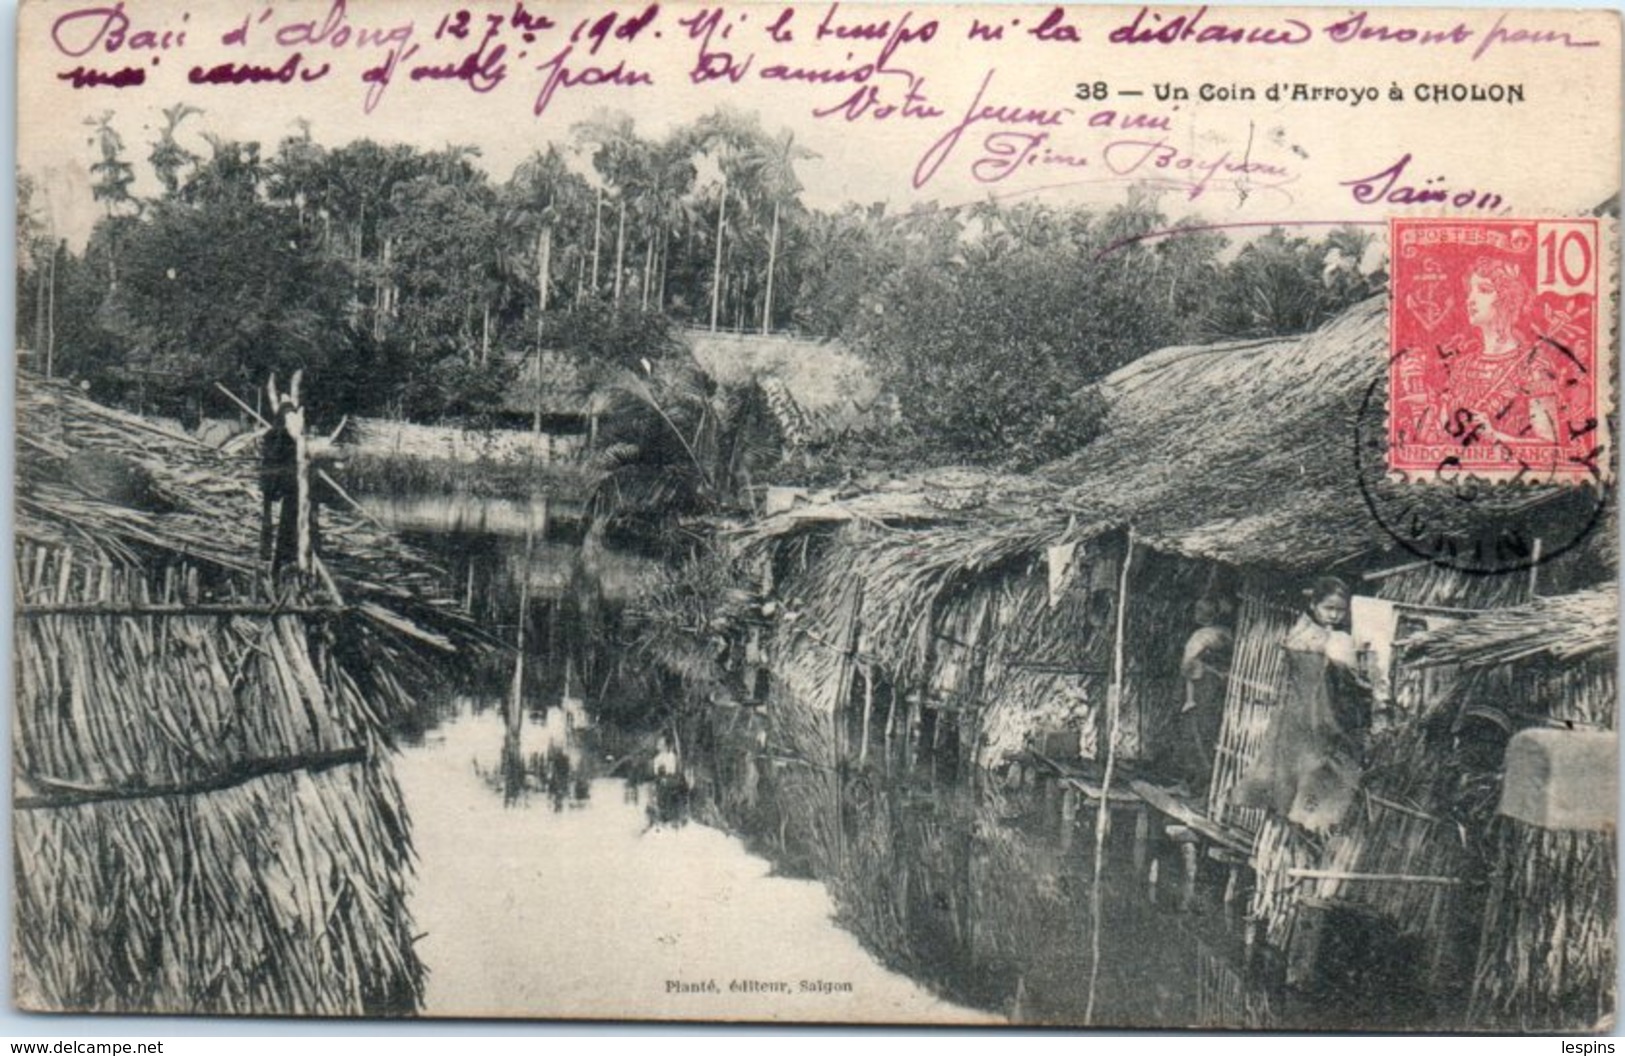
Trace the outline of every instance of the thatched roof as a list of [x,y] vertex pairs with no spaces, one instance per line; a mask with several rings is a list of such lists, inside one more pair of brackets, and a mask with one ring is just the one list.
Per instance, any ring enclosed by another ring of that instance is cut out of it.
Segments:
[[1413,640],[1406,646],[1413,661],[1425,665],[1453,664],[1473,667],[1492,666],[1539,658],[1569,662],[1592,656],[1611,655],[1619,639],[1619,596],[1616,586],[1570,594],[1540,598],[1525,605],[1486,612]]
[[1067,503],[1092,521],[1134,525],[1139,538],[1152,545],[1239,564],[1326,564],[1368,545],[1381,546],[1358,493],[1351,457],[1354,424],[1362,396],[1384,368],[1388,320],[1382,301],[1373,298],[1310,336],[1163,349],[1110,374],[1098,387],[1108,409],[1104,433],[1078,453],[1044,474],[1070,487]]
[[[17,539],[93,550],[133,562],[148,563],[155,558],[196,563],[230,576],[251,579],[258,571],[260,503],[254,454],[225,454],[184,433],[167,430],[140,417],[98,404],[60,383],[26,375],[20,378],[17,399],[17,482],[15,529]],[[334,505],[321,510],[322,559],[345,604],[390,637],[441,650],[484,641],[479,630],[444,589],[442,573],[421,554],[346,506]]]
[[820,413],[855,403],[868,405],[880,392],[867,363],[835,340],[815,340],[784,335],[743,334],[690,329],[682,334],[700,365],[720,384],[740,384],[766,376],[781,379],[797,402],[809,412]]
[[411,850],[403,802],[390,770],[388,721],[411,703],[403,678],[432,672],[424,658],[484,642],[475,624],[440,593],[440,573],[421,556],[345,508],[322,511],[322,582],[271,586],[258,558],[260,506],[253,455],[232,456],[144,419],[96,404],[61,384],[24,376],[18,393],[17,598],[19,603],[13,805],[16,836],[15,983],[19,1003],[38,1010],[311,1015],[408,1013],[419,1005],[424,977],[404,896]]
[[[1059,505],[1064,491],[1053,483],[1036,478],[964,468],[948,468],[860,484],[851,488],[810,491],[796,499],[789,508],[759,518],[733,531],[734,540],[747,548],[848,524],[950,528],[962,525],[971,528],[968,537],[986,539],[1005,534],[1025,537],[1065,527],[1066,515]],[[934,548],[938,545],[928,539],[923,545]]]
[[[384,716],[400,697],[383,658],[361,641],[291,615],[175,613],[195,586],[189,576],[165,576],[155,589],[151,570],[63,545],[21,543],[18,594],[25,607],[15,640],[18,680],[14,709],[15,985],[18,1003],[33,1010],[207,1014],[361,1015],[410,1012],[417,1007],[424,982],[404,893],[411,852],[403,803],[385,751]],[[383,669],[369,676],[357,654]]]
[[[1357,446],[1383,436],[1388,354],[1388,311],[1384,297],[1362,302],[1314,333],[1300,336],[1163,349],[1119,369],[1098,385],[1108,410],[1103,434],[1075,455],[1048,468],[1043,475],[1069,489],[1065,504],[1085,524],[1100,528],[1133,526],[1139,539],[1153,547],[1243,566],[1270,566],[1293,570],[1323,569],[1352,559],[1401,549],[1368,504],[1415,513],[1431,529],[1453,538],[1474,538],[1476,512],[1438,484],[1393,482],[1381,472],[1382,450]],[[1542,508],[1557,536],[1587,516],[1585,489],[1564,485],[1527,485],[1516,500],[1524,509]]]
[[[1304,573],[1394,555],[1394,561],[1429,555],[1406,551],[1372,511],[1404,511],[1440,538],[1469,542],[1482,537],[1485,502],[1465,503],[1436,482],[1398,482],[1383,474],[1381,447],[1356,451],[1357,441],[1382,441],[1389,322],[1385,300],[1372,297],[1310,335],[1161,349],[1123,367],[1097,385],[1106,410],[1103,433],[1079,452],[1030,478],[961,472],[980,483],[944,486],[930,473],[887,483],[861,494],[819,497],[753,525],[744,533],[752,538],[784,537],[845,520],[899,525],[976,524],[983,533],[1030,535],[1034,526],[1075,524],[1074,539],[1133,527],[1138,542],[1167,552],[1252,567]],[[1492,500],[1532,534],[1565,541],[1594,517],[1598,499],[1588,486],[1525,484]],[[1615,561],[1613,504],[1609,503],[1559,580],[1576,587],[1608,575]],[[978,498],[956,510],[955,497],[969,492]]]

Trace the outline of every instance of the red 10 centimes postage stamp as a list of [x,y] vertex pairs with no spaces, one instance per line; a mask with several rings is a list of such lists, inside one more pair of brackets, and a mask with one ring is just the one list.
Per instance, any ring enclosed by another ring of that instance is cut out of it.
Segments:
[[1410,480],[1473,478],[1534,483],[1595,480],[1605,475],[1609,460],[1605,414],[1609,358],[1598,342],[1609,339],[1599,320],[1600,273],[1607,267],[1595,219],[1509,220],[1395,218],[1391,220],[1392,290],[1388,469]]

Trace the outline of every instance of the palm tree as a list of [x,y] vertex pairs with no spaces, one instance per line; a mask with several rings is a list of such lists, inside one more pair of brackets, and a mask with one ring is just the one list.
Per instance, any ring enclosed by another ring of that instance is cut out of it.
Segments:
[[[613,300],[618,303],[622,292],[627,201],[640,185],[647,166],[648,145],[637,137],[631,116],[619,112],[599,111],[592,119],[577,124],[573,130],[583,141],[594,146],[593,166],[608,187],[614,191],[618,209],[615,272],[613,283]],[[593,270],[593,288],[597,289],[602,200],[601,190],[598,210],[600,217],[595,222]]]
[[83,123],[94,130],[90,143],[98,148],[101,158],[89,167],[95,179],[92,189],[94,199],[103,202],[108,223],[108,287],[111,292],[118,287],[117,247],[118,239],[113,222],[122,208],[133,205],[138,213],[140,207],[129,191],[134,179],[133,166],[123,159],[124,141],[112,124],[114,112],[109,110],[96,117],[87,117]]
[[199,156],[183,147],[176,141],[175,134],[179,127],[188,117],[203,114],[203,110],[184,103],[178,103],[162,111],[165,118],[165,125],[151,151],[148,160],[163,186],[167,195],[173,197],[178,193],[181,169],[198,161]]
[[704,116],[696,123],[695,134],[698,144],[716,160],[720,175],[710,317],[710,330],[717,330],[723,287],[724,244],[731,184],[736,187],[749,172],[744,160],[760,153],[758,147],[764,137],[757,118],[725,107]]
[[620,516],[669,517],[712,509],[736,499],[748,481],[751,466],[779,458],[777,435],[768,425],[771,418],[753,386],[719,386],[690,356],[668,356],[644,362],[638,369],[616,368],[606,373],[594,398],[605,422],[602,446],[595,459],[601,475],[590,502],[593,519],[599,523]]
[[584,179],[569,170],[565,157],[556,146],[549,146],[546,152],[535,152],[517,168],[507,188],[512,220],[510,227],[527,239],[534,238],[534,279],[537,305],[536,334],[540,342],[550,301],[555,237],[558,229],[585,209],[587,188]]
[[[647,308],[651,300],[657,309],[664,309],[664,275],[671,231],[685,224],[690,216],[688,195],[696,176],[692,155],[693,144],[687,131],[680,130],[649,150],[641,210],[645,228],[650,234],[646,247],[642,305]],[[657,270],[661,276],[658,285],[655,278]]]
[[98,148],[102,159],[89,165],[96,179],[92,186],[94,200],[103,202],[108,217],[114,216],[119,208],[134,202],[129,189],[135,178],[133,166],[123,159],[124,141],[112,124],[115,112],[108,110],[95,117],[87,117],[83,123],[93,129],[94,133],[90,142]]
[[323,220],[323,248],[327,246],[331,231],[331,207],[327,150],[314,142],[309,121],[301,119],[296,122],[299,134],[285,138],[279,145],[277,154],[271,165],[268,191],[271,201],[289,204],[296,209],[301,229],[307,226],[313,216]]
[[818,157],[815,153],[794,143],[794,132],[786,129],[760,149],[753,160],[761,184],[772,205],[772,220],[762,321],[762,334],[770,333],[774,283],[780,235],[781,211],[786,204],[794,202],[802,187],[794,172],[794,161]]

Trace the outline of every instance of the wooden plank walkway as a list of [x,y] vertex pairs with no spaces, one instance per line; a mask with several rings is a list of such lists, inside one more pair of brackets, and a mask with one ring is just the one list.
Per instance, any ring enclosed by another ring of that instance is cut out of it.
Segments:
[[1133,792],[1153,808],[1191,829],[1195,833],[1227,849],[1250,856],[1252,849],[1252,840],[1246,834],[1214,821],[1202,814],[1187,802],[1177,797],[1166,789],[1141,779],[1130,779],[1128,783]]

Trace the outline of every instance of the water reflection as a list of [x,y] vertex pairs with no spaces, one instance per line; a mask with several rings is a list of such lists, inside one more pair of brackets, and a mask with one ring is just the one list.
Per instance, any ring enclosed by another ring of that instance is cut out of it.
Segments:
[[[585,542],[523,539],[442,532],[427,539],[499,637],[528,643],[516,688],[511,655],[472,675],[470,693],[442,705],[403,764],[403,783],[416,818],[424,877],[419,919],[436,937],[422,951],[441,984],[430,1011],[821,1019],[962,1019],[970,1012],[1026,1023],[1248,1029],[1418,1026],[1397,988],[1375,993],[1360,978],[1378,975],[1384,950],[1333,951],[1335,990],[1290,994],[1273,983],[1283,973],[1249,942],[1240,870],[1204,856],[1144,806],[1114,807],[1097,845],[1098,810],[1065,783],[1018,769],[999,779],[966,766],[955,715],[914,709],[872,737],[769,692],[767,703],[684,709],[679,692],[657,672],[638,669],[623,646],[625,610],[658,571],[654,562]],[[801,918],[811,947],[900,1001],[878,1017],[870,1004],[787,1005],[758,997],[697,1007],[674,999],[641,961],[630,983],[625,953],[603,946],[629,916],[645,931],[621,937],[673,977],[771,964],[775,972],[798,973],[826,964],[784,950],[784,921]],[[694,900],[696,878],[720,872],[749,917],[700,942],[717,907]],[[494,908],[478,916],[454,904],[459,885],[493,892]],[[691,958],[647,945],[660,935],[682,935]],[[564,978],[577,969],[604,989],[590,992]],[[545,907],[549,928],[534,923],[531,906]],[[545,951],[539,965],[513,947]],[[514,976],[493,978],[491,963]]]
[[484,497],[462,493],[418,495],[393,493],[365,495],[360,504],[370,516],[392,530],[403,532],[424,532],[515,537],[521,539],[529,532],[538,534],[545,523],[555,530],[562,524],[579,524],[582,514],[582,504],[565,502],[543,495],[525,499]]
[[1051,780],[1011,788],[989,778],[955,781],[951,767],[858,766],[833,754],[834,731],[747,708],[711,716],[705,764],[697,768],[694,810],[705,822],[740,834],[780,872],[817,877],[832,893],[839,921],[888,966],[920,980],[947,999],[1030,1023],[1219,1028],[1334,1025],[1319,1006],[1286,1007],[1263,981],[1269,976],[1246,943],[1244,906],[1219,863],[1196,861],[1141,808],[1115,809],[1104,840],[1101,880],[1096,890],[1093,869],[1095,809],[1080,809],[1077,793]]
[[520,805],[535,793],[545,795],[555,811],[582,806],[588,800],[592,781],[599,771],[595,758],[582,750],[585,726],[577,727],[565,706],[546,707],[540,714],[531,713],[520,722],[506,723],[497,769],[480,772],[490,787],[501,792],[506,806]]
[[[411,907],[422,936],[418,948],[430,970],[425,1013],[440,1016],[521,1016],[810,1021],[983,1022],[986,1016],[942,1000],[904,975],[889,971],[831,920],[835,908],[822,885],[777,876],[737,839],[704,824],[650,824],[647,807],[660,796],[658,782],[610,776],[620,764],[634,769],[656,744],[643,736],[596,728],[578,739],[585,795],[568,797],[561,809],[539,788],[507,805],[502,763],[509,730],[500,697],[483,701],[462,699],[398,761],[398,774],[413,821],[420,862]],[[528,716],[520,728],[520,757],[536,754],[547,719]],[[779,993],[730,984],[785,983]],[[716,992],[681,989],[715,982]],[[849,989],[818,990],[824,980]]]

